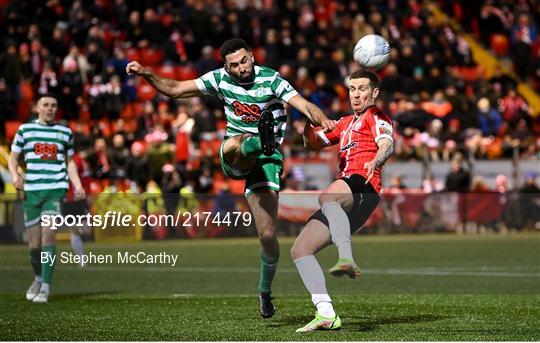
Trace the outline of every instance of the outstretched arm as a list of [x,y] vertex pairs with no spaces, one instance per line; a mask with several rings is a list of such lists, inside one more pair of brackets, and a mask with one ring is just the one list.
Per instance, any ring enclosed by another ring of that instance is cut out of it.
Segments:
[[159,76],[145,68],[137,61],[130,61],[126,67],[126,73],[129,75],[140,75],[156,89],[161,93],[172,98],[185,98],[197,96],[202,96],[203,94],[197,86],[194,80],[179,81]]
[[305,115],[311,122],[320,126],[327,132],[332,131],[335,127],[335,122],[327,118],[327,116],[323,113],[321,109],[314,104],[308,101],[300,95],[295,95],[287,102],[291,105],[297,109]]
[[376,155],[373,160],[364,164],[364,169],[367,169],[367,176],[366,185],[370,181],[374,174],[375,169],[381,167],[391,155],[393,152],[393,141],[388,138],[382,138],[377,142],[378,150]]

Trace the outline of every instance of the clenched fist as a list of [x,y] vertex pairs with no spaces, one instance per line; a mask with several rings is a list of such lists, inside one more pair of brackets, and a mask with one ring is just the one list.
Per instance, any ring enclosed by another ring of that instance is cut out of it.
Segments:
[[130,61],[126,66],[126,73],[129,75],[140,75],[144,73],[145,71],[144,67],[138,62],[136,61]]

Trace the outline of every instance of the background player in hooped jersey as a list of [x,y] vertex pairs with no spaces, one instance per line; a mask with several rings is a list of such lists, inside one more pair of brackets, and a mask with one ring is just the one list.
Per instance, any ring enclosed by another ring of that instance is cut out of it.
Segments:
[[[61,202],[65,195],[68,188],[68,176],[73,184],[75,196],[80,199],[85,197],[85,193],[78,175],[76,166],[72,159],[73,153],[73,135],[70,129],[54,122],[58,106],[56,97],[50,94],[40,95],[36,105],[38,120],[20,125],[13,141],[8,165],[15,187],[24,191],[23,210],[29,248],[30,261],[36,278],[27,291],[26,296],[27,300],[39,303],[44,303],[48,301],[54,268],[56,252],[56,230],[49,227],[42,227],[42,215],[61,215]],[[26,168],[24,178],[19,172],[19,157],[22,152]],[[47,258],[42,260],[43,252]]]
[[321,208],[310,219],[296,240],[291,250],[291,255],[305,286],[311,294],[313,302],[317,309],[316,318],[296,332],[303,332],[338,329],[341,325],[341,321],[334,311],[330,297],[327,293],[323,271],[313,255],[334,242],[338,250],[339,259],[336,265],[330,269],[331,275],[339,277],[346,275],[353,278],[361,275],[352,255],[351,234],[360,229],[365,223],[378,204],[381,187],[380,175],[382,166],[393,152],[393,131],[391,120],[379,109],[375,106],[375,101],[379,94],[379,80],[376,74],[370,71],[358,70],[350,74],[349,95],[354,114],[341,117],[337,124],[335,130],[325,133],[316,129],[307,122],[304,133],[305,146],[313,150],[317,150],[330,145],[339,144],[339,178],[320,194],[319,201]]
[[[62,214],[65,217],[69,215],[76,216],[74,217],[87,215],[90,211],[89,203],[90,199],[88,197],[81,199],[77,197],[73,183],[71,183],[65,198],[61,206]],[[71,246],[75,254],[80,257],[79,267],[86,267],[82,257],[84,254],[84,248],[83,237],[89,237],[91,234],[91,228],[84,220],[81,225],[77,225],[70,228],[70,240]],[[76,166],[80,180],[84,190],[87,195],[91,193],[90,184],[90,166],[83,156],[84,152],[75,152],[72,159]]]
[[287,81],[280,77],[279,73],[269,68],[255,65],[253,55],[246,42],[240,39],[231,39],[221,44],[220,54],[224,61],[224,67],[210,72],[194,80],[180,81],[159,77],[135,61],[129,62],[126,68],[128,74],[141,75],[161,93],[174,98],[183,98],[206,95],[215,95],[223,101],[227,122],[227,130],[225,139],[220,148],[221,165],[225,174],[232,178],[246,180],[245,191],[246,197],[251,210],[261,243],[260,263],[261,267],[258,290],[261,316],[266,319],[274,315],[275,309],[272,301],[271,284],[275,274],[279,257],[279,248],[276,231],[278,194],[283,165],[283,158],[276,146],[282,143],[286,127],[287,119],[283,104],[288,103],[307,116],[309,120],[329,131],[334,129],[335,123],[327,118],[321,110],[298,94]]

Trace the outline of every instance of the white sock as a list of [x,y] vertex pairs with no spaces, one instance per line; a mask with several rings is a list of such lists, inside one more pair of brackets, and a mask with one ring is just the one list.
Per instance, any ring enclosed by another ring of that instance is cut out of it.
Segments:
[[330,202],[323,204],[322,211],[328,220],[332,241],[337,247],[339,258],[345,258],[353,260],[351,241],[350,224],[346,213],[338,202]]
[[336,315],[335,314],[332,307],[331,300],[326,288],[324,274],[319,264],[313,255],[308,255],[295,260],[294,263],[298,270],[301,278],[305,286],[312,296],[312,301],[319,312],[319,304],[325,303],[328,305],[321,305],[325,314],[318,312],[322,315],[331,317]]
[[47,283],[42,283],[40,290],[40,292],[42,292],[49,293],[50,291],[50,285]]
[[329,302],[323,301],[316,304],[318,314],[323,315],[321,316],[332,318],[336,316],[336,315],[331,302]]
[[80,235],[79,234],[71,233],[70,242],[71,240],[71,246],[76,255],[81,256],[84,254],[84,247],[82,239]]
[[43,278],[40,276],[35,276],[35,282],[41,283],[43,282]]

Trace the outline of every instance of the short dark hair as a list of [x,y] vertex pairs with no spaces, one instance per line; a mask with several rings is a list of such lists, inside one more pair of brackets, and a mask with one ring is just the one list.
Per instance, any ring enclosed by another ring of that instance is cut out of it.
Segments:
[[245,49],[249,52],[251,50],[247,43],[247,42],[242,39],[238,38],[234,38],[226,41],[222,44],[219,50],[220,55],[223,60],[225,60],[225,56],[241,49]]
[[43,98],[47,97],[52,98],[54,98],[58,103],[58,99],[57,95],[56,95],[52,93],[41,93],[40,95],[39,93],[36,99],[36,103]]
[[376,73],[373,72],[368,70],[362,69],[360,69],[355,71],[350,75],[350,79],[365,78],[369,79],[370,80],[370,84],[373,89],[376,88],[380,88],[380,80]]

